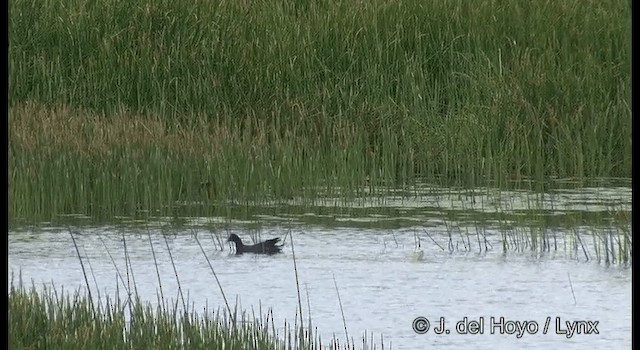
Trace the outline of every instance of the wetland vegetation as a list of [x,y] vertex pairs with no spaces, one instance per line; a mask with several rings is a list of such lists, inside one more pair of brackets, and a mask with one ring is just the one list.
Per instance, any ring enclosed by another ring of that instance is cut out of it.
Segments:
[[201,319],[198,312],[174,313],[162,308],[154,308],[135,298],[126,301],[105,299],[97,301],[97,308],[91,303],[91,299],[78,291],[74,292],[50,290],[45,287],[43,291],[35,287],[28,289],[21,285],[12,285],[9,295],[9,349],[45,349],[49,348],[88,349],[222,349],[276,349],[276,339],[270,335],[266,324],[260,326],[244,319],[235,326],[226,312],[207,314]]
[[[612,0],[520,1],[478,0],[473,2],[408,0],[338,1],[149,1],[18,0],[9,2],[9,228],[44,222],[64,223],[70,213],[106,223],[124,217],[144,220],[171,217],[177,225],[186,217],[250,218],[271,214],[281,206],[302,221],[310,210],[319,215],[314,220],[332,224],[343,213],[371,214],[366,208],[349,205],[360,200],[384,201],[430,195],[440,190],[499,192],[522,191],[539,195],[538,207],[520,213],[511,203],[471,207],[469,220],[481,222],[471,233],[451,224],[458,216],[453,204],[443,220],[449,220],[445,240],[431,239],[437,247],[451,251],[487,250],[482,225],[488,221],[501,230],[501,251],[531,251],[538,255],[557,248],[556,227],[577,255],[600,262],[628,264],[631,250],[631,210],[614,204],[587,213],[568,208],[556,216],[545,194],[562,187],[627,185],[631,174],[631,14],[629,1]],[[291,348],[265,323],[229,324],[226,313],[200,317],[197,313],[175,314],[148,306],[139,300],[103,300],[102,308],[94,309],[86,295],[30,289],[12,283],[9,293],[10,348],[152,348],[161,342],[171,348],[212,348],[224,343],[231,348]],[[375,215],[397,215],[399,210],[380,205]],[[589,236],[581,233],[584,226],[593,227]],[[130,316],[140,321],[124,327]],[[294,335],[295,342],[310,338]]]
[[9,177],[10,217],[48,221],[63,213],[83,213],[97,217],[130,216],[145,210],[169,216],[175,203],[213,199],[243,201],[276,198],[309,199],[326,195],[347,198],[362,195],[384,195],[392,188],[407,188],[420,180],[444,186],[532,187],[554,178],[631,177],[630,36],[630,11],[628,2],[618,0],[517,2],[486,0],[472,3],[407,1],[213,1],[180,2],[162,1],[18,1],[10,2]]

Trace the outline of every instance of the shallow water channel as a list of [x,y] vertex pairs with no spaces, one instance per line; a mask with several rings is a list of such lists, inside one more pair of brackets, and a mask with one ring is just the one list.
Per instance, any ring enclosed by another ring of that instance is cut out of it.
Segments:
[[[252,217],[241,219],[214,217],[184,217],[179,225],[160,218],[144,225],[132,220],[102,225],[78,222],[71,226],[89,275],[92,293],[112,296],[125,289],[115,270],[126,273],[124,241],[137,291],[142,299],[157,304],[161,282],[164,299],[181,303],[170,252],[186,302],[198,312],[212,312],[225,307],[222,294],[195,236],[202,244],[230,304],[259,316],[270,310],[281,335],[285,321],[292,323],[297,319],[298,301],[292,251],[293,242],[305,323],[310,314],[313,326],[325,345],[335,336],[344,345],[345,331],[361,349],[365,330],[379,349],[382,335],[385,349],[459,348],[489,348],[572,349],[631,348],[631,262],[605,258],[604,242],[621,243],[620,224],[608,219],[622,212],[631,213],[631,190],[627,188],[554,191],[550,208],[548,198],[538,199],[536,207],[526,203],[527,192],[513,194],[505,200],[478,193],[407,200],[387,198],[384,205],[368,204],[369,211],[340,210],[328,203],[298,211],[276,205],[254,212]],[[66,291],[85,287],[81,266],[67,227],[45,223],[37,225],[14,227],[9,231],[9,272],[26,284],[64,286]],[[285,238],[284,253],[275,256],[235,255],[223,239],[234,232],[248,243],[259,235],[263,239],[279,236]],[[531,221],[539,222],[540,214],[545,218],[542,230],[549,239],[535,243],[529,237]],[[425,334],[413,328],[423,327],[425,318],[430,324]],[[561,223],[581,217],[570,227]],[[352,202],[350,209],[366,207]],[[445,321],[443,334],[435,333]],[[589,212],[598,218],[591,222]],[[503,203],[492,207],[486,203]]]

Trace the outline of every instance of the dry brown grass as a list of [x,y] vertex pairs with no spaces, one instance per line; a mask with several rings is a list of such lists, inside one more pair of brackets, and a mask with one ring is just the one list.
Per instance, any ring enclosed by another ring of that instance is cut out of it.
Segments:
[[112,115],[106,115],[59,104],[50,106],[39,103],[27,102],[11,107],[9,113],[9,138],[11,147],[15,150],[34,152],[44,155],[54,151],[61,151],[85,155],[111,155],[115,149],[127,149],[132,156],[141,151],[159,147],[175,155],[196,155],[204,157],[214,157],[221,153],[221,149],[237,149],[258,158],[266,150],[290,150],[293,143],[319,148],[323,142],[329,142],[341,149],[348,149],[354,141],[354,137],[359,132],[358,127],[351,123],[342,122],[326,130],[317,130],[310,132],[301,128],[312,127],[301,122],[300,127],[283,129],[273,123],[267,124],[263,121],[248,117],[242,121],[234,122],[198,116],[191,117],[188,125],[173,122],[169,123],[153,115],[137,115],[123,109]]
[[240,135],[239,130],[235,130],[220,122],[209,121],[202,117],[195,117],[190,126],[174,124],[167,128],[167,123],[154,116],[135,115],[123,109],[113,115],[99,114],[63,105],[46,106],[42,104],[30,102],[18,105],[10,109],[10,143],[13,149],[46,153],[55,150],[61,150],[94,155],[109,155],[115,148],[142,149],[161,147],[175,154],[191,154],[212,155],[224,145],[239,145],[246,141],[259,146],[264,146],[266,138],[259,134],[250,140]]

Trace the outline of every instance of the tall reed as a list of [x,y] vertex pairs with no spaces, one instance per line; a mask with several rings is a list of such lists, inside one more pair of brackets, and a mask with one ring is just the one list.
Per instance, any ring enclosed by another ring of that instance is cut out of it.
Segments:
[[[523,178],[631,176],[630,37],[630,5],[625,0],[510,1],[482,0],[469,3],[450,1],[289,1],[193,1],[183,2],[138,0],[126,2],[38,1],[17,0],[9,3],[10,177],[11,215],[49,216],[59,212],[134,213],[139,210],[169,211],[175,200],[194,200],[207,195],[214,198],[314,198],[322,187],[334,195],[384,194],[390,187],[404,187],[423,179],[449,185],[477,186],[490,181],[501,188]],[[53,120],[73,130],[72,135]],[[204,192],[201,183],[210,183]]]
[[9,349],[57,348],[92,349],[128,349],[132,348],[197,349],[227,348],[232,349],[283,349],[274,335],[269,332],[268,324],[259,324],[243,315],[241,322],[234,326],[227,317],[226,312],[202,315],[196,313],[186,312],[175,315],[159,306],[155,308],[135,298],[130,314],[125,313],[120,298],[99,300],[98,314],[93,312],[88,298],[79,292],[72,294],[63,291],[59,293],[47,287],[41,290],[34,288],[28,289],[21,285],[16,286],[12,282],[8,297],[9,315]]

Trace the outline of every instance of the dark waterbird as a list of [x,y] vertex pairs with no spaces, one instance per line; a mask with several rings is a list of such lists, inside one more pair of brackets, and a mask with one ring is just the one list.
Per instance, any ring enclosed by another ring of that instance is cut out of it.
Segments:
[[236,254],[250,253],[263,254],[273,254],[281,252],[282,244],[278,245],[277,244],[280,240],[280,238],[275,238],[271,239],[252,245],[244,245],[239,236],[235,234],[231,234],[228,239],[229,242],[234,242],[236,247]]

